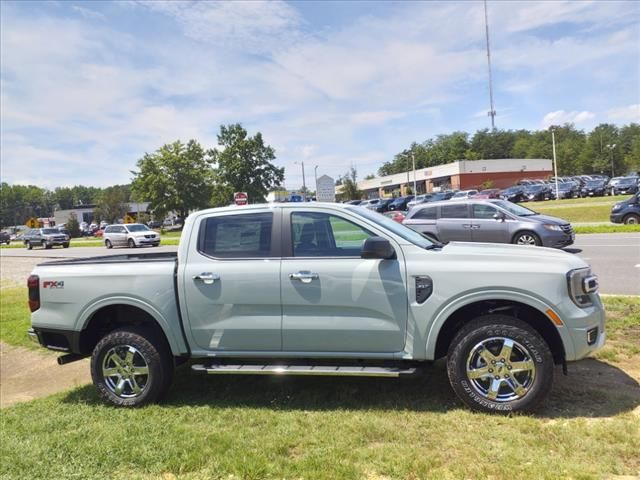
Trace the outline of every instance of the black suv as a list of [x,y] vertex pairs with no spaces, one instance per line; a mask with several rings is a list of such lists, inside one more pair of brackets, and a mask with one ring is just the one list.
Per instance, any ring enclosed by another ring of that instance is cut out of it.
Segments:
[[607,181],[603,179],[598,178],[593,180],[587,181],[586,184],[582,187],[581,192],[581,197],[596,196],[605,196],[606,192]]
[[10,243],[11,239],[10,234],[4,231],[0,231],[0,245],[6,243],[8,246]]
[[633,194],[638,192],[638,177],[625,177],[620,179],[617,184],[613,187],[613,191],[615,195]]
[[401,210],[403,211],[407,209],[407,204],[415,197],[412,195],[408,195],[410,196],[399,197],[392,201],[388,206],[388,210],[390,211]]
[[610,216],[610,221],[614,223],[635,224],[635,225],[640,224],[640,193],[636,193],[634,196],[624,201],[616,203],[612,208]]
[[55,228],[42,228],[29,230],[23,235],[24,243],[27,249],[31,249],[35,246],[40,246],[44,248],[49,249],[55,246],[61,246],[64,248],[69,248],[69,236],[61,232]]

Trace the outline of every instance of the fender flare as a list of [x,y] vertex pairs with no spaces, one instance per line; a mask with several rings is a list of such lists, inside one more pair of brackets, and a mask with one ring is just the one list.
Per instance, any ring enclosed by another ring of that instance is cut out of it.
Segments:
[[122,296],[117,296],[113,297],[108,297],[100,299],[86,306],[79,316],[74,329],[79,332],[85,330],[89,321],[98,310],[108,306],[125,305],[138,308],[146,313],[154,319],[163,332],[174,355],[179,355],[187,352],[186,346],[181,336],[176,336],[172,330],[168,321],[156,308],[148,303],[134,297]]
[[490,300],[511,301],[521,303],[533,308],[542,314],[557,330],[560,336],[565,352],[566,358],[573,358],[573,343],[565,326],[556,326],[545,312],[548,310],[557,311],[553,307],[541,299],[526,293],[517,290],[495,289],[488,290],[484,289],[480,291],[465,292],[461,295],[437,312],[427,334],[426,347],[426,358],[431,359],[435,358],[436,347],[438,338],[442,328],[445,323],[451,315],[461,308],[473,303]]

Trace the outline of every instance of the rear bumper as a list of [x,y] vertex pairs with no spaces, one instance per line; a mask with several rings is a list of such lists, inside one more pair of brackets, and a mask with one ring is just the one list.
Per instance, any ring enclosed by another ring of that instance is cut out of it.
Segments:
[[80,337],[79,332],[67,330],[53,329],[36,327],[28,329],[27,333],[31,340],[45,348],[59,352],[80,353]]

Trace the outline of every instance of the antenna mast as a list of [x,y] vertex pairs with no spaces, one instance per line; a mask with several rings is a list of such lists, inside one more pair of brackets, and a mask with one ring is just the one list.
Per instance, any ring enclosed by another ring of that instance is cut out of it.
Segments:
[[491,122],[492,130],[495,130],[495,120],[496,112],[494,106],[492,78],[491,59],[490,52],[489,29],[488,24],[487,1],[488,0],[484,0],[485,29],[486,35],[486,39],[487,59],[488,63],[489,85],[490,106],[490,110],[487,115],[491,117]]

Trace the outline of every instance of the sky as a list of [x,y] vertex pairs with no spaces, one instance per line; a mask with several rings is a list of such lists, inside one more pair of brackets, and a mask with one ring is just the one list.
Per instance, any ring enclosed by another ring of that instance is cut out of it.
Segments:
[[[300,188],[304,161],[307,185],[313,189],[313,172],[338,177],[354,165],[362,179],[411,143],[458,130],[471,132],[490,127],[483,2],[479,1],[447,2],[234,1],[230,2],[94,1],[0,2],[0,148],[2,181],[46,187],[84,185],[105,186],[130,182],[137,160],[166,143],[194,138],[207,148],[216,147],[219,125],[240,122],[252,135],[259,131],[276,152],[278,166],[285,167],[285,187]],[[497,129],[537,129],[569,121],[586,130],[604,121],[621,125],[640,120],[640,2],[592,1],[488,1]]]

